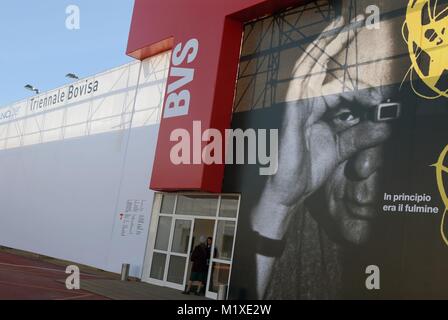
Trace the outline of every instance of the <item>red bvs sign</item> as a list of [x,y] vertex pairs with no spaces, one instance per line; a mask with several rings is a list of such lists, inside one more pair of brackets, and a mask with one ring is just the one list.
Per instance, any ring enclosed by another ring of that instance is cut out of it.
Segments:
[[[173,164],[170,159],[170,150],[177,143],[169,140],[171,133],[177,129],[192,130],[193,121],[200,121],[203,129],[213,128],[219,130],[224,137],[224,131],[230,126],[242,35],[244,22],[305,2],[300,0],[136,0],[127,51],[130,56],[142,60],[167,50],[173,50],[158,139],[151,181],[150,189],[163,191],[190,190],[209,192],[221,192],[225,164]],[[202,142],[204,147],[208,142]]]

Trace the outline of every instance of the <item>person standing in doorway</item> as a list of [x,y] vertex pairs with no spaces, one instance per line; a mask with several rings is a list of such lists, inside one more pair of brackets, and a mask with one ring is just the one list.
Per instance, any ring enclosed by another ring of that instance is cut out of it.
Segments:
[[208,268],[207,264],[208,256],[207,251],[206,237],[201,235],[200,240],[200,244],[195,247],[192,253],[191,257],[192,267],[190,279],[188,283],[187,288],[183,293],[185,294],[189,294],[193,285],[197,286],[196,295],[201,295],[202,289],[206,282],[207,278],[207,274]]

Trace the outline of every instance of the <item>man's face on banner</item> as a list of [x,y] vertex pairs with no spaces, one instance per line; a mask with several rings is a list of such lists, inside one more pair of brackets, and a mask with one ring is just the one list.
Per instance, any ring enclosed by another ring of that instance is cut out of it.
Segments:
[[[368,238],[377,209],[382,167],[384,162],[383,149],[391,135],[393,121],[378,121],[381,117],[371,117],[380,106],[391,103],[400,103],[390,88],[394,84],[400,83],[409,67],[409,62],[403,54],[407,51],[400,32],[404,19],[395,18],[382,20],[378,29],[367,27],[368,21],[362,9],[372,4],[369,0],[359,0],[358,10],[352,6],[352,1],[329,1],[329,15],[323,18],[317,11],[307,10],[302,19],[308,24],[313,21],[312,26],[306,25],[296,27],[307,31],[305,41],[301,33],[296,37],[304,42],[282,52],[285,62],[279,66],[276,101],[288,103],[282,115],[278,173],[267,182],[263,193],[274,200],[280,209],[277,215],[260,209],[271,205],[262,199],[251,215],[251,222],[254,229],[273,238],[279,238],[283,236],[293,214],[302,214],[302,204],[306,205],[308,210],[328,234],[355,244],[360,244]],[[373,4],[390,11],[393,7],[382,6],[383,1],[372,0]],[[246,52],[254,50],[250,44]],[[381,43],[381,51],[377,46]]]
[[[337,166],[322,188],[320,194],[324,194],[326,201],[326,209],[324,214],[333,221],[340,236],[345,240],[354,244],[362,244],[368,239],[372,228],[372,223],[379,213],[378,206],[382,166],[384,165],[384,145],[390,137],[393,122],[377,122],[366,116],[380,104],[394,98],[395,94],[393,90],[377,84],[385,79],[394,78],[399,69],[393,64],[389,64],[387,68],[378,68],[375,73],[369,72],[361,72],[358,79],[364,89],[357,91],[348,99],[342,98],[339,106],[327,113],[325,117],[328,124],[335,135],[341,132],[357,126],[361,129],[357,133],[367,146],[372,136],[382,135],[382,143],[369,148],[359,150],[350,158]],[[372,35],[381,33],[381,37],[385,37],[389,34],[393,34],[397,26],[392,23],[382,23],[381,28],[377,30],[368,30],[364,27],[357,35],[357,48],[363,48],[363,59],[373,61],[376,57],[369,57],[369,52],[375,55],[376,49],[368,49],[377,42],[372,41]],[[398,45],[384,46],[383,56],[396,56]],[[367,122],[371,123],[369,127],[361,125]],[[340,54],[335,60],[344,59]],[[346,0],[343,5],[347,5]]]
[[[337,166],[323,187],[328,213],[335,222],[341,236],[350,243],[361,244],[368,238],[371,230],[371,224],[378,214],[377,208],[379,191],[379,185],[383,163],[383,143],[370,148],[360,150],[349,159]],[[361,127],[358,132],[368,145],[374,130],[378,130],[375,136],[382,135],[385,142],[391,134],[391,123],[375,122],[363,116],[390,96],[390,92],[386,92],[379,89],[373,89],[360,92],[355,95],[353,101],[348,101],[327,115],[327,121],[332,129],[337,133],[368,121],[373,123],[368,127]]]

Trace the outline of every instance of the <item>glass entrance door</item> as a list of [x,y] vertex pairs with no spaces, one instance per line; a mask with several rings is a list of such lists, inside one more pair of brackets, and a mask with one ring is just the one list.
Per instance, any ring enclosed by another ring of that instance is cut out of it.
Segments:
[[150,271],[150,278],[153,283],[180,290],[183,290],[185,286],[187,273],[187,266],[189,258],[193,226],[193,219],[161,216],[159,218],[155,242]]
[[182,194],[156,194],[153,209],[153,216],[150,227],[147,248],[142,276],[142,281],[179,290],[184,290],[191,272],[190,256],[195,246],[199,244],[199,238],[206,237],[208,241],[210,256],[208,260],[208,271],[205,286],[205,293],[208,298],[216,299],[219,288],[222,284],[228,286],[230,280],[240,199],[239,195]]

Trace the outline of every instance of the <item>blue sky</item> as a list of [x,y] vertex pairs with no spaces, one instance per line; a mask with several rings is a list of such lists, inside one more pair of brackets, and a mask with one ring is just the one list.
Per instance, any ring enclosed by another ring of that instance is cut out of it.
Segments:
[[[123,64],[133,60],[125,54],[132,13],[134,0],[44,0],[39,1],[31,0],[12,0],[0,2],[0,106],[32,96],[32,92],[27,91],[22,87],[29,83],[44,91],[52,89],[70,82],[65,76],[69,72],[75,73],[82,78]],[[80,30],[67,30],[66,25],[66,8],[70,5],[77,5],[80,9]]]

